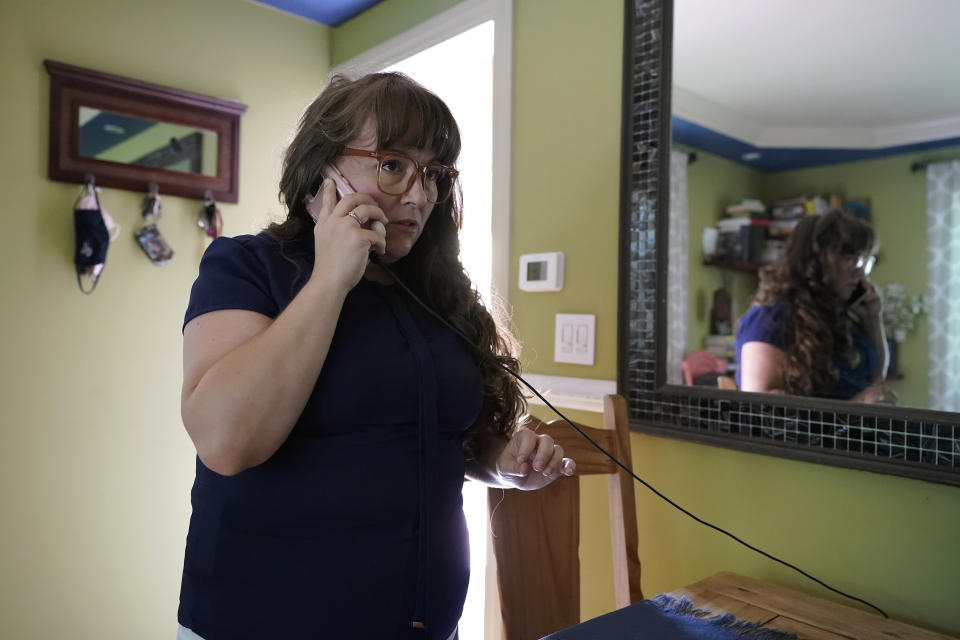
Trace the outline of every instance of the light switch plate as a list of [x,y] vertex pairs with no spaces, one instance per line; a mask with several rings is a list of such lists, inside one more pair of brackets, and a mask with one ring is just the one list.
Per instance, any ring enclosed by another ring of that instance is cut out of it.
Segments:
[[556,314],[555,329],[555,346],[554,361],[557,362],[587,365],[593,365],[595,356],[595,314]]

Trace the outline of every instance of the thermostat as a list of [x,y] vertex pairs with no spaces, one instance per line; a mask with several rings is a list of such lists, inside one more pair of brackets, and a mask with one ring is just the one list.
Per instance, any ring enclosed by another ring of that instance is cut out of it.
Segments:
[[560,251],[550,253],[525,254],[520,256],[519,281],[519,289],[526,291],[559,291],[563,288],[564,254]]

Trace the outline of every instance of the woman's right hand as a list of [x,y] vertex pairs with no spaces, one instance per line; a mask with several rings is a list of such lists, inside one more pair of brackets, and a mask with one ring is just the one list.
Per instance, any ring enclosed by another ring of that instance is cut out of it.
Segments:
[[325,179],[316,198],[320,200],[319,207],[313,201],[308,207],[317,214],[314,230],[315,248],[315,259],[312,278],[317,277],[340,286],[346,291],[352,289],[361,278],[366,268],[370,252],[374,251],[379,255],[383,255],[386,249],[386,230],[387,218],[374,199],[368,194],[347,194],[339,201],[333,180]]
[[878,324],[882,324],[882,310],[883,306],[882,297],[879,287],[868,277],[864,276],[860,282],[865,289],[865,294],[851,306],[849,310],[857,322],[866,328],[870,328]]

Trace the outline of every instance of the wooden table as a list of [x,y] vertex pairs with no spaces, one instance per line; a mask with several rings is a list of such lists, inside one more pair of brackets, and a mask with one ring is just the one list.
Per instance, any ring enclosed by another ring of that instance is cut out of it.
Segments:
[[761,623],[761,626],[793,633],[806,640],[958,640],[948,636],[883,617],[879,615],[811,596],[782,586],[728,572],[723,572],[669,593],[675,597],[686,597],[698,608],[708,610],[718,614],[728,612],[740,619]]

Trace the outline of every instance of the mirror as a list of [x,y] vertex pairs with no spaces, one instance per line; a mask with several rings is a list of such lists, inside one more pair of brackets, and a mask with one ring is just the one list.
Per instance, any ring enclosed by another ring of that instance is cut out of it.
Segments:
[[[811,461],[960,484],[960,409],[948,395],[933,396],[935,369],[945,369],[941,380],[956,380],[960,357],[945,362],[934,340],[947,336],[960,319],[934,305],[899,328],[891,386],[901,396],[899,405],[872,404],[816,395],[745,392],[724,383],[736,373],[714,358],[714,373],[703,377],[704,386],[686,384],[684,357],[698,349],[731,356],[738,319],[747,312],[760,283],[760,267],[784,253],[786,236],[807,214],[839,207],[865,219],[880,242],[870,279],[887,292],[887,302],[901,294],[911,311],[914,296],[936,297],[938,274],[928,273],[928,172],[960,157],[960,73],[951,62],[956,46],[945,26],[941,34],[928,23],[912,28],[918,7],[884,3],[883,16],[874,2],[713,3],[705,0],[627,0],[626,8],[618,387],[628,400],[632,427],[640,431]],[[926,0],[942,25],[951,25],[960,7]]]
[[78,116],[78,132],[77,147],[79,156],[118,163],[160,168],[213,177],[217,176],[217,150],[218,138],[216,132],[165,122],[133,117],[80,105]]
[[[715,3],[704,0],[674,0],[672,111],[672,149],[696,153],[696,161],[670,178],[685,182],[688,235],[686,247],[670,248],[671,259],[688,259],[686,315],[669,316],[667,324],[687,326],[686,343],[680,354],[667,354],[674,371],[669,383],[684,384],[679,366],[684,354],[703,348],[729,361],[729,374],[743,390],[768,391],[778,384],[764,377],[771,368],[809,368],[782,362],[792,347],[794,361],[810,362],[794,337],[772,357],[754,347],[787,338],[787,326],[770,326],[778,308],[798,309],[801,301],[784,299],[781,286],[767,285],[775,301],[750,309],[764,268],[782,255],[793,228],[810,214],[841,207],[872,226],[880,244],[871,274],[853,273],[841,293],[799,281],[791,286],[829,304],[831,313],[844,306],[856,279],[872,280],[884,295],[883,308],[868,318],[853,305],[847,312],[859,368],[837,354],[839,377],[834,386],[787,393],[868,401],[898,400],[900,405],[960,412],[960,395],[943,388],[959,377],[960,345],[953,357],[942,358],[929,338],[931,327],[960,326],[960,308],[934,299],[947,294],[952,269],[927,270],[934,248],[928,241],[928,224],[943,224],[928,208],[926,171],[910,171],[914,164],[960,157],[960,73],[953,61],[957,48],[952,25],[960,16],[960,5],[930,0],[916,4],[886,3],[882,12],[873,0]],[[870,375],[866,361],[886,350],[891,358],[886,377]],[[865,335],[864,322],[885,325],[887,340],[875,347]],[[911,19],[919,11],[939,15],[937,28]],[[815,330],[794,329],[815,347],[822,343]],[[827,260],[827,251],[804,255],[807,264]],[[823,312],[816,329],[827,330],[832,320]],[[881,385],[895,394],[873,393]],[[811,374],[795,370],[801,382]],[[842,276],[827,270],[828,279]]]
[[157,182],[161,193],[201,199],[209,189],[217,201],[232,203],[238,202],[239,121],[247,106],[240,103],[172,89],[48,60],[44,63],[50,75],[50,131],[49,178],[56,180],[81,183],[87,173],[94,175],[97,185],[146,192],[150,182]]

